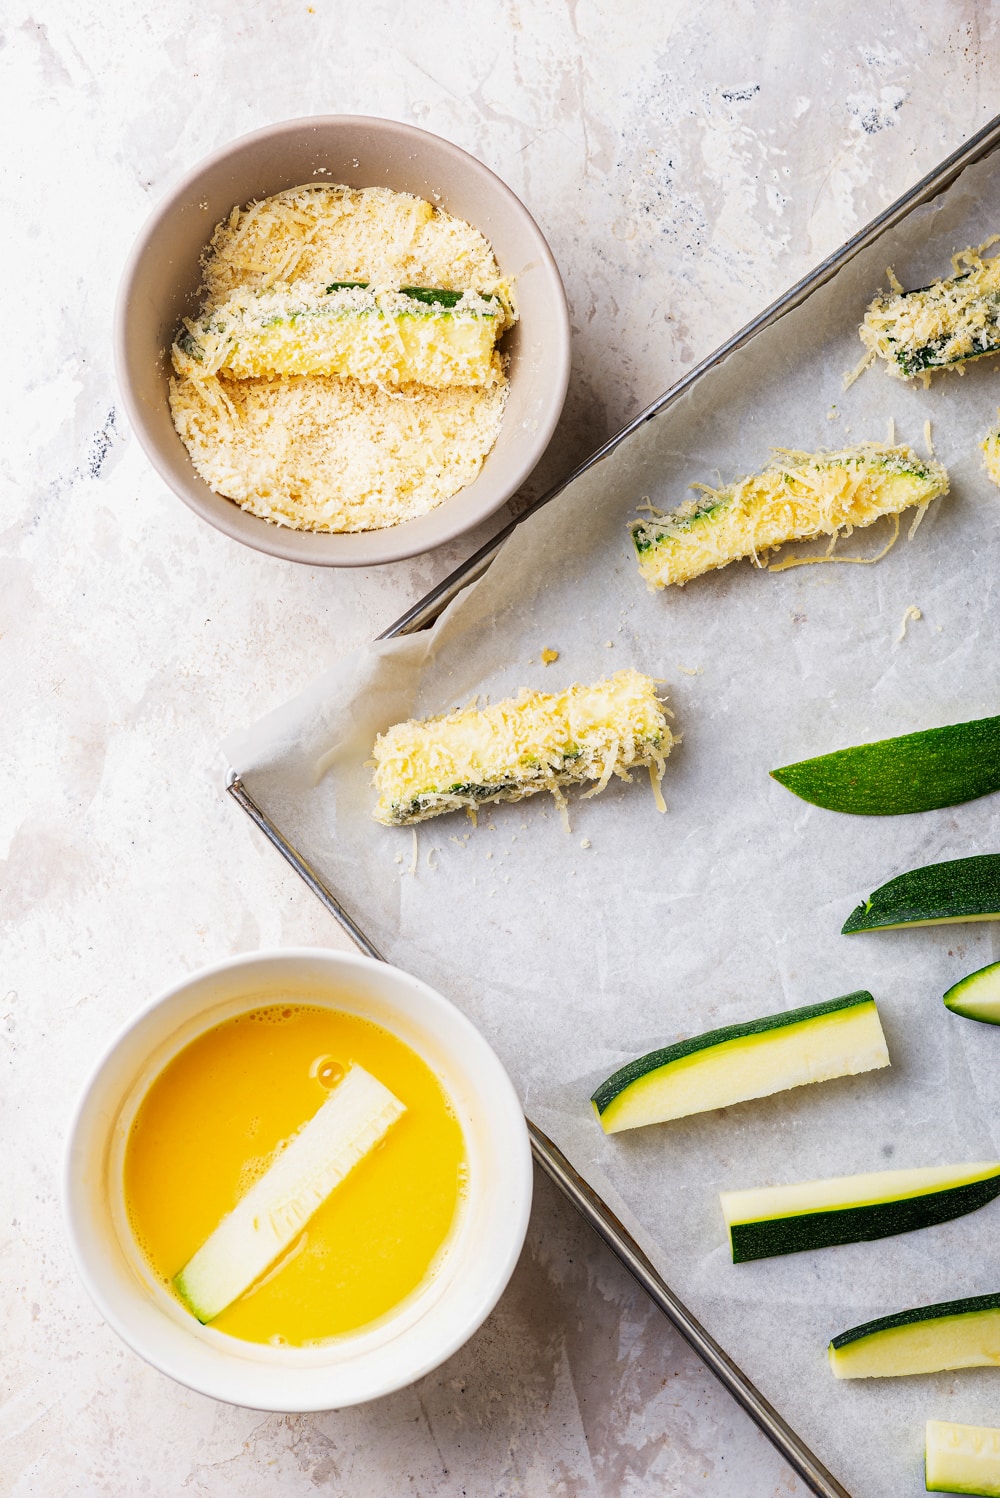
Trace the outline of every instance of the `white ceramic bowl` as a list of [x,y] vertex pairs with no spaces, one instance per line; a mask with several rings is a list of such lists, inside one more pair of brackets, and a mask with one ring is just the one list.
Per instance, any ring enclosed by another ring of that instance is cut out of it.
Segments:
[[[288,560],[323,565],[371,565],[414,555],[444,544],[489,516],[517,491],[543,454],[562,410],[569,378],[571,333],[560,275],[543,235],[522,203],[487,167],[450,142],[408,125],[372,117],[326,116],[280,122],[228,143],[195,167],[160,203],[139,235],[123,275],[115,315],[115,354],[119,385],[130,422],[151,463],[174,492],[198,514],[234,539]],[[510,389],[500,434],[475,481],[429,513],[387,529],[349,534],[326,534],[288,529],[255,516],[215,493],[200,479],[172,423],[167,400],[170,346],[183,316],[197,313],[202,253],[215,225],[237,206],[307,182],[324,181],[358,187],[383,186],[420,195],[479,228],[490,240],[503,274],[514,281],[520,319],[501,345],[510,358]]]
[[[495,1054],[473,1025],[447,1000],[403,971],[358,955],[315,948],[240,956],[187,978],[155,999],[114,1041],[86,1087],[72,1125],[65,1161],[64,1199],[71,1246],[84,1283],[107,1321],[129,1346],[162,1372],[201,1393],[239,1405],[281,1412],[304,1412],[357,1404],[407,1385],[442,1363],[477,1329],[498,1300],[516,1264],[526,1231],[532,1186],[530,1150],[524,1118],[513,1087]],[[469,1163],[469,1191],[457,1229],[437,1274],[396,1312],[375,1326],[313,1348],[264,1348],[201,1326],[151,1274],[127,1223],[122,1176],[123,1149],[134,1114],[151,1082],[173,1056],[196,1036],[237,1013],[287,998],[361,1014],[403,1039],[429,1063],[451,1098],[464,1133]]]

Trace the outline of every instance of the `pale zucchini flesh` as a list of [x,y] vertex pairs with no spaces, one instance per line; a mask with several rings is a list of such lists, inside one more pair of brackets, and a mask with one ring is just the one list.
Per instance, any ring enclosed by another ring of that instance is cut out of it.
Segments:
[[604,1132],[612,1133],[728,1106],[802,1085],[889,1066],[889,1057],[873,997],[864,990],[841,998],[717,1030],[644,1055],[620,1068],[595,1091],[591,1100]]
[[877,1172],[790,1185],[721,1192],[720,1198],[734,1263],[855,1242],[869,1241],[942,1223],[982,1207],[1000,1195],[1000,1161]]
[[404,1105],[378,1080],[358,1065],[352,1065],[317,1111],[277,1155],[264,1175],[246,1192],[172,1281],[178,1294],[199,1321],[210,1322],[255,1282],[294,1241],[330,1194],[377,1144],[405,1111]]
[[762,566],[764,554],[790,541],[803,541],[836,534],[843,529],[863,527],[913,506],[924,506],[949,490],[948,474],[939,463],[918,457],[911,449],[871,443],[833,453],[776,452],[771,466],[759,474],[746,477],[720,489],[703,488],[703,494],[669,514],[633,522],[630,528],[641,574],[652,587],[679,586],[704,573],[747,557]]
[[898,1312],[863,1324],[837,1336],[830,1342],[828,1351],[832,1373],[841,1379],[915,1375],[975,1366],[1000,1366],[1000,1294],[990,1294]]
[[925,1485],[927,1491],[975,1495],[979,1498],[1000,1498],[1000,1429],[930,1420],[926,1422],[925,1443]]
[[994,962],[972,973],[950,987],[943,996],[944,1005],[959,1016],[990,1024],[1000,1024],[1000,962]]

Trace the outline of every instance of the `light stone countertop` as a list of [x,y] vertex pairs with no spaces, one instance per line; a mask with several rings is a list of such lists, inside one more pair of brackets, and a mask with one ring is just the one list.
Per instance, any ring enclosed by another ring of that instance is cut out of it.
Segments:
[[544,489],[1000,110],[1000,6],[834,0],[828,4],[580,0],[427,0],[421,7],[381,0],[350,8],[333,0],[222,0],[214,6],[8,1],[0,20],[6,356],[0,364],[3,566],[0,601],[4,744],[0,757],[1,1125],[6,1146],[0,1244],[4,1290],[0,1494],[245,1498],[558,1495],[777,1498],[804,1488],[567,1205],[540,1179],[527,1245],[509,1291],[479,1334],[438,1372],[376,1405],[313,1416],[275,1416],[220,1405],[173,1384],[126,1350],[91,1307],[68,1259],[58,1203],[59,1156],[73,1099],[101,1048],[137,1007],[172,978],[231,953],[280,944],[342,945],[344,938],[222,791],[221,736],[289,697],[338,656],[378,633],[497,527],[416,561],[354,572],[299,568],[244,550],[197,521],[152,474],[118,411],[108,340],[117,277],[134,233],[163,190],[210,149],[267,121],[316,113],[384,113],[449,137],[494,167],[535,214],[562,269],[573,316],[574,365],[564,421],[525,495]]

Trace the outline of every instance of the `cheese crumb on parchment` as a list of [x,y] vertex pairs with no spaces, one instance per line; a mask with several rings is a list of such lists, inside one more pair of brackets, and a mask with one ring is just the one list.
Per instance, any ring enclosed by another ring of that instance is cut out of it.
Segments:
[[900,629],[896,639],[896,643],[902,642],[906,635],[909,620],[920,621],[923,617],[921,609],[915,605],[911,604],[906,607],[902,617]]

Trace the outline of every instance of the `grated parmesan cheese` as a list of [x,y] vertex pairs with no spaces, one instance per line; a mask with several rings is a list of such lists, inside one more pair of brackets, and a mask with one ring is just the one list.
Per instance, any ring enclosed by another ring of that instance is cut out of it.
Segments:
[[198,471],[211,488],[265,519],[294,528],[343,532],[377,529],[423,514],[474,480],[499,431],[508,387],[440,389],[412,385],[393,392],[332,376],[237,380],[214,375],[209,379],[177,381],[171,388],[171,412]]
[[653,680],[630,668],[590,685],[575,685],[554,696],[531,691],[480,709],[469,707],[442,717],[396,724],[377,738],[373,752],[378,799],[373,816],[385,825],[407,825],[450,811],[476,808],[485,802],[516,801],[547,789],[564,810],[563,786],[593,782],[585,796],[601,793],[613,775],[630,782],[632,768],[648,768],[658,809],[666,810],[659,788],[666,758],[674,742]]
[[[381,529],[426,513],[474,481],[498,435],[507,395],[507,377],[493,339],[516,318],[513,299],[485,237],[472,226],[409,194],[313,184],[234,210],[215,230],[204,259],[204,299],[197,322],[188,322],[173,351],[175,376],[170,383],[170,414],[198,472],[212,489],[266,520],[294,528],[333,532]],[[453,306],[413,307],[413,288],[438,288],[456,299]],[[365,282],[327,295],[330,283]]]
[[997,240],[995,236],[979,247],[966,249],[953,256],[953,278],[940,280],[926,287],[904,292],[890,272],[892,294],[875,297],[858,332],[870,358],[879,357],[886,361],[890,373],[905,380],[922,376],[926,385],[930,370],[947,367],[958,368],[970,360],[1000,352],[1000,255],[984,261],[982,252]]

